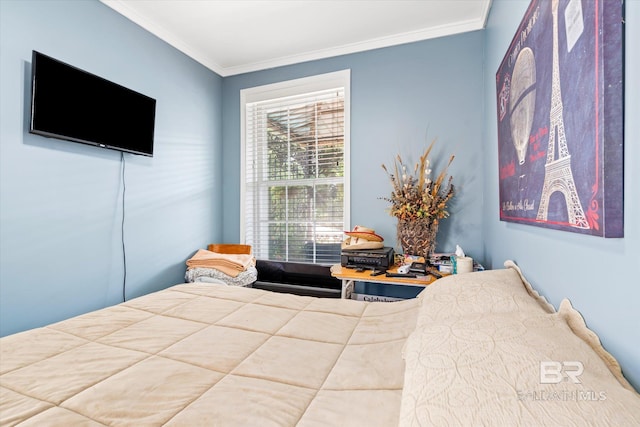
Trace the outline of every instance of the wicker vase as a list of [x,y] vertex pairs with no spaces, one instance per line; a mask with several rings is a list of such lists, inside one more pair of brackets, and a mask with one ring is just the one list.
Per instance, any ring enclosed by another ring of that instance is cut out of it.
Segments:
[[413,255],[422,256],[426,258],[435,250],[436,244],[436,237],[438,224],[428,220],[423,219],[419,220],[410,220],[412,221],[399,220],[397,226],[397,235],[398,241],[405,255]]

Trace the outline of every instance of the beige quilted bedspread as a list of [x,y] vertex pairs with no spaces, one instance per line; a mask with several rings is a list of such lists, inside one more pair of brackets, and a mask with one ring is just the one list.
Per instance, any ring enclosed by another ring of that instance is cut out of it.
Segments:
[[0,425],[42,426],[46,425],[225,426],[393,426],[398,422],[404,374],[403,345],[416,324],[418,300],[409,300],[398,303],[364,303],[359,301],[311,298],[244,288],[193,283],[180,285],[118,305],[45,327],[3,338],[0,342]]

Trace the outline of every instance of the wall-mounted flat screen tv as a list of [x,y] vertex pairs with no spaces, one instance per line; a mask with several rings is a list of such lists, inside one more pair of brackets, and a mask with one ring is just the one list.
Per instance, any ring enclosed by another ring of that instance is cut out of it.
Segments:
[[156,100],[127,88],[33,50],[32,59],[32,96],[30,133],[148,156],[153,156]]

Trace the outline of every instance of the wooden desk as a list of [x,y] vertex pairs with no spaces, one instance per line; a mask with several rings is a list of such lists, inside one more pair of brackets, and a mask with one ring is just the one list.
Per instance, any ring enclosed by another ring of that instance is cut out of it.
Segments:
[[[354,269],[343,267],[339,263],[332,266],[330,270],[332,276],[342,280],[341,292],[341,298],[350,299],[356,281],[388,284],[399,285],[422,286],[426,286],[437,280],[434,276],[429,275],[412,278],[387,277],[383,274],[375,276],[371,276],[371,270],[366,270],[359,272]],[[393,267],[387,271],[393,273],[397,273],[397,267]]]

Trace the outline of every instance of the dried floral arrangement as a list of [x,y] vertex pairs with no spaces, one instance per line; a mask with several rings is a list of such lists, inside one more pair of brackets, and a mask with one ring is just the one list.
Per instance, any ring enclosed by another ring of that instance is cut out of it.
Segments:
[[429,156],[436,141],[435,138],[427,148],[410,174],[400,155],[395,158],[393,173],[391,173],[383,163],[382,167],[390,178],[393,188],[390,198],[382,197],[381,199],[391,202],[390,213],[401,221],[411,221],[421,219],[431,220],[436,227],[439,219],[448,217],[447,204],[454,194],[453,177],[447,177],[447,170],[455,155],[451,155],[446,166],[433,181],[431,177],[432,171],[430,167],[431,163]]

